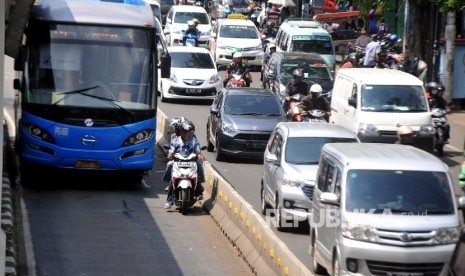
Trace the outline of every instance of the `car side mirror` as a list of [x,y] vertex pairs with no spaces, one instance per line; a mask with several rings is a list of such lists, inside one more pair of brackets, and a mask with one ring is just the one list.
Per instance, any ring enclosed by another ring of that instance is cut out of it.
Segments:
[[275,80],[276,79],[276,75],[273,71],[269,70],[270,71],[266,72],[265,77],[269,79]]
[[211,114],[215,116],[218,116],[219,112],[216,108],[212,108],[210,111]]
[[465,196],[461,196],[458,200],[458,209],[460,209],[464,211],[465,213]]
[[170,30],[164,30],[164,32],[162,32],[166,35],[169,35],[170,34]]
[[339,206],[339,196],[334,193],[324,192],[320,194],[320,198],[319,198],[321,203],[335,206]]
[[172,22],[170,18],[166,18],[166,20],[165,25],[167,23],[171,23]]
[[353,97],[350,97],[348,100],[348,102],[349,106],[353,106],[355,109],[357,106],[357,99]]
[[16,78],[15,80],[14,78],[13,84],[13,88],[16,90],[21,90],[21,87],[20,80]]
[[269,163],[278,164],[278,159],[276,155],[277,154],[273,154],[271,153],[267,155],[265,159],[265,162]]
[[22,45],[24,46],[20,46],[18,56],[15,58],[14,63],[14,70],[17,71],[24,71],[24,68],[26,60],[26,46]]

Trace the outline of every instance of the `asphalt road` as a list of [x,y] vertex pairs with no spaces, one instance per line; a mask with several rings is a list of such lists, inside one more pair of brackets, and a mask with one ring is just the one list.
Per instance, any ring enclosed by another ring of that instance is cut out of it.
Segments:
[[[258,211],[260,211],[260,183],[263,167],[261,160],[257,162],[231,159],[226,162],[216,162],[214,153],[204,152],[206,158],[216,169],[220,173],[232,184],[242,197],[243,197]],[[185,116],[194,122],[196,126],[196,133],[201,143],[206,145],[206,126],[209,110],[210,102],[194,101],[183,101],[174,103],[160,103],[159,108],[169,117]],[[444,155],[442,159],[451,168],[451,177],[456,185],[459,167],[463,160],[463,149],[465,137],[465,113],[457,113],[449,115],[451,127],[451,135],[450,144],[446,146]],[[304,264],[308,265],[310,260],[310,256],[308,252],[309,238],[308,232],[300,230],[293,232],[279,232],[275,230],[278,236]],[[259,87],[259,73],[254,71],[252,87]],[[455,184],[457,196],[461,193]],[[223,76],[224,72],[220,71],[220,75]]]
[[[191,210],[188,216],[183,216],[174,209],[166,210],[162,207],[166,201],[165,184],[160,180],[166,165],[166,159],[161,150],[157,150],[156,165],[142,184],[127,184],[116,178],[97,178],[80,175],[52,175],[44,179],[37,179],[37,183],[31,187],[16,186],[13,190],[14,194],[18,250],[17,255],[17,275],[75,276],[180,275],[227,275],[234,276],[241,275],[248,276],[253,274],[236,249],[223,234],[218,226],[198,203]],[[12,87],[12,81],[15,75],[12,71],[13,60],[8,58],[5,61],[5,106],[12,117],[14,93]]]

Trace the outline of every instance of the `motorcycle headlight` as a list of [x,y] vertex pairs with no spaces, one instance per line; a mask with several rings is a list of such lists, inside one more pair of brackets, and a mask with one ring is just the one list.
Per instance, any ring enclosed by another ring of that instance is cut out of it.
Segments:
[[210,84],[216,83],[220,81],[220,78],[218,74],[213,74],[215,75],[212,75],[209,81],[209,85]]
[[172,73],[170,75],[170,80],[175,83],[179,82],[178,81],[176,76]]
[[419,134],[434,134],[434,127],[431,125],[425,125],[420,127]]
[[458,227],[452,227],[448,228],[439,228],[436,232],[435,230],[434,243],[437,244],[448,244],[455,243],[458,241],[460,234],[460,228]]
[[376,229],[370,226],[362,225],[352,225],[345,223],[343,223],[342,228],[342,235],[347,238],[360,241],[371,242],[376,242]]
[[222,129],[225,133],[232,134],[236,132],[236,128],[235,127],[232,123],[228,122],[223,122],[222,125]]
[[370,133],[374,133],[378,131],[377,127],[375,125],[371,124],[361,123],[358,128],[358,132],[361,133],[366,134]]

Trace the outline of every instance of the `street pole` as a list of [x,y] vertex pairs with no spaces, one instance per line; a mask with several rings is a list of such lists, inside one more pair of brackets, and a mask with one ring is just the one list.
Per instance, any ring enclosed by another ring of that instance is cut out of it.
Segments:
[[445,31],[445,55],[444,78],[444,82],[445,90],[444,97],[448,103],[451,103],[453,98],[454,78],[454,72],[455,50],[456,28],[455,22],[456,24],[456,15],[455,11],[447,12],[446,26]]

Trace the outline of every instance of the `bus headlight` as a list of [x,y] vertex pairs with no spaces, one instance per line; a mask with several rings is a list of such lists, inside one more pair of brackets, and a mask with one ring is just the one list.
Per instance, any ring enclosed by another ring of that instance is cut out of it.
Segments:
[[138,132],[132,135],[124,141],[123,145],[121,146],[129,146],[138,144],[146,141],[150,139],[152,136],[154,132],[155,131],[151,129],[147,129]]
[[33,124],[24,124],[24,127],[29,134],[39,139],[49,143],[55,143],[53,138],[52,137],[48,132]]

